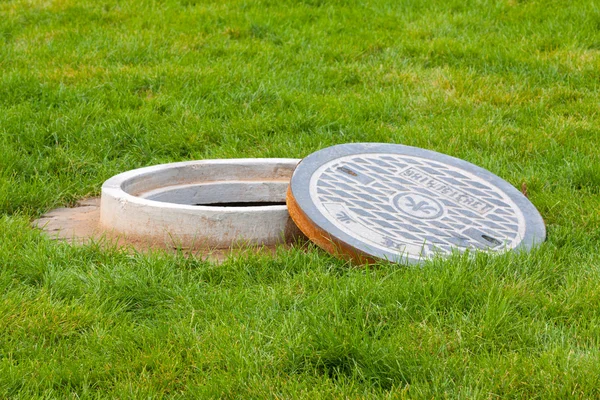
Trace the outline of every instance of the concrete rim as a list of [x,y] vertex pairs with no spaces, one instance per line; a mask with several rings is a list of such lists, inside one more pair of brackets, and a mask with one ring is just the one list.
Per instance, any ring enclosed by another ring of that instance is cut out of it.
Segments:
[[[299,159],[277,158],[255,159],[222,159],[193,161],[164,164],[136,169],[119,174],[107,180],[102,186],[101,196],[100,223],[102,227],[115,233],[152,241],[170,241],[185,247],[211,247],[218,248],[229,247],[238,243],[254,245],[270,245],[291,240],[299,233],[290,219],[285,205],[234,207],[187,205],[153,200],[143,197],[148,193],[164,188],[191,185],[219,190],[219,182],[226,183],[234,182],[251,185],[275,185],[275,190],[266,191],[261,201],[285,201],[285,190]],[[239,197],[230,201],[243,201],[243,192]]]

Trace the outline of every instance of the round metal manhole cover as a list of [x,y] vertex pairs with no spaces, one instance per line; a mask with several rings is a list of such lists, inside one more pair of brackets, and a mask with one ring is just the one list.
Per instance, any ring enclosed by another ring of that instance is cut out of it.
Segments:
[[515,249],[528,250],[545,239],[545,227],[542,217],[530,201],[510,184],[490,172],[465,161],[432,151],[401,145],[369,143],[335,145],[316,152],[303,159],[293,174],[288,192],[287,201],[290,214],[301,230],[313,241],[330,252],[359,260],[385,259],[396,262],[418,263],[437,255],[449,255],[454,251],[477,250],[499,252]]

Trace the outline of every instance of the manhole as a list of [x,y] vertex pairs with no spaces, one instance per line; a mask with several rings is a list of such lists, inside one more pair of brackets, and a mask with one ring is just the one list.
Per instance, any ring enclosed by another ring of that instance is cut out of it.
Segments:
[[507,182],[488,171],[462,160],[431,151],[401,145],[362,143],[333,146],[316,152],[303,159],[293,174],[287,196],[289,212],[295,222],[308,237],[329,252],[360,260],[384,259],[397,262],[418,263],[436,255],[450,255],[453,251],[478,250],[500,252],[513,249],[528,249],[545,239],[545,226],[540,214],[527,198]]
[[178,246],[187,247],[226,248],[237,244],[268,245],[290,241],[299,232],[289,217],[285,203],[285,194],[291,175],[299,160],[295,159],[223,159],[185,162],[160,165],[133,170],[112,177],[103,184],[100,208],[100,225],[104,230],[139,240],[161,243],[168,242]]

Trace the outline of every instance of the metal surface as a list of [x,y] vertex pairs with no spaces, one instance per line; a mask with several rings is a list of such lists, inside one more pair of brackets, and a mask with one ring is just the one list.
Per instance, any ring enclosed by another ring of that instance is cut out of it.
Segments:
[[333,146],[316,152],[307,157],[299,164],[292,177],[290,189],[298,207],[315,227],[327,233],[332,241],[373,258],[384,259],[399,262],[417,263],[436,255],[448,255],[453,251],[478,250],[498,252],[514,249],[528,249],[545,239],[545,227],[541,216],[529,200],[510,184],[488,171],[462,160],[431,151],[402,145],[362,143]]

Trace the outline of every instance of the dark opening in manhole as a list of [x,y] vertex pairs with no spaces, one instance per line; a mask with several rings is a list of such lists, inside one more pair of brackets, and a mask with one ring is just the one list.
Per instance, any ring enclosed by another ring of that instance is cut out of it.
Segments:
[[284,206],[286,205],[285,201],[281,202],[268,202],[227,202],[209,203],[193,204],[196,206],[206,206],[227,207],[244,207],[267,206]]

